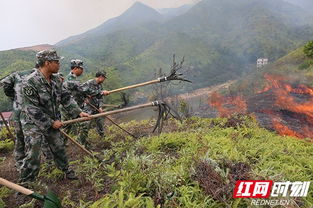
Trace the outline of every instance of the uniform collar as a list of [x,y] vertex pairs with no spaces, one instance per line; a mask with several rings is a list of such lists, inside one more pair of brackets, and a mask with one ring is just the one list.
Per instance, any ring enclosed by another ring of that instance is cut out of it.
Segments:
[[51,83],[48,82],[44,76],[39,69],[36,69],[36,72],[39,77],[40,81],[45,84],[51,85],[52,82],[53,83],[55,83],[55,76],[53,76],[53,73],[50,78],[51,81]]
[[91,83],[95,85],[99,85],[98,84],[95,79],[92,79]]
[[74,77],[77,78],[77,77],[78,76],[73,73],[71,71],[69,75]]
[[44,83],[48,83],[48,82],[44,76],[39,69],[36,69],[36,74],[41,82]]

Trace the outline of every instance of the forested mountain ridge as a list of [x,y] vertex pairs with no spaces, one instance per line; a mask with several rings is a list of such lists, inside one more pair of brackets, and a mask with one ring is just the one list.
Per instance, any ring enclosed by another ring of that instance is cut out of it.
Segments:
[[[185,75],[192,80],[193,84],[180,85],[174,89],[178,92],[187,91],[220,83],[239,77],[248,72],[255,69],[255,62],[258,57],[267,57],[272,62],[285,55],[290,51],[299,47],[311,38],[313,34],[313,27],[309,24],[312,20],[310,14],[301,8],[281,0],[270,1],[246,0],[233,1],[229,0],[203,0],[180,15],[167,19],[155,10],[141,3],[137,3],[120,16],[107,21],[98,27],[77,36],[66,39],[55,46],[59,53],[66,58],[62,61],[62,71],[66,74],[69,69],[69,59],[74,58],[80,58],[86,63],[86,70],[83,79],[89,78],[97,70],[107,70],[111,76],[108,80],[108,85],[112,90],[116,87],[148,80],[154,78],[156,69],[162,68],[164,72],[168,73],[173,53],[179,59],[185,56]],[[10,50],[0,52],[0,70],[4,74],[21,69],[32,67],[35,61],[35,53],[31,51]]]

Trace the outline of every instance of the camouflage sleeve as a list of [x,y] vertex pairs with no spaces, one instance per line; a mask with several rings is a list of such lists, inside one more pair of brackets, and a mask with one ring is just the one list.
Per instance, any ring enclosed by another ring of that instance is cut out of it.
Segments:
[[94,88],[89,87],[89,83],[87,82],[84,83],[79,86],[78,86],[77,90],[86,96],[97,96],[97,98],[100,97],[102,97],[101,92],[102,92],[99,88],[99,90],[92,89]]
[[78,81],[65,81],[63,84],[66,89],[70,91],[73,91],[78,90],[79,86],[80,86],[80,82]]
[[13,73],[1,80],[1,86],[3,86],[4,91],[5,95],[11,98],[12,99],[14,99],[15,95],[14,87],[15,79],[15,73]]
[[49,115],[44,112],[42,108],[40,108],[39,97],[36,87],[28,82],[23,82],[22,87],[22,97],[23,95],[22,109],[26,114],[34,123],[35,125],[39,127],[39,129],[45,131],[52,126],[53,122],[54,122],[50,117]]
[[63,84],[62,86],[61,103],[62,105],[69,114],[70,116],[74,118],[78,116],[82,111],[79,107],[76,102],[71,95],[70,91],[68,89],[67,90]]

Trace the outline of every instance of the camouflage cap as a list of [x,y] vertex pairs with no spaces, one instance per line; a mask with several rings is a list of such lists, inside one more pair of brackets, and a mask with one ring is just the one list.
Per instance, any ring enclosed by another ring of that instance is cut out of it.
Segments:
[[106,73],[105,71],[98,71],[95,76],[98,77],[102,76],[103,77],[107,78]]
[[83,65],[83,61],[79,59],[72,59],[71,62],[71,68],[79,67],[80,68],[84,69]]
[[65,58],[63,57],[58,56],[56,51],[54,50],[43,50],[39,52],[36,55],[36,56],[38,60],[51,61],[60,61],[58,60]]

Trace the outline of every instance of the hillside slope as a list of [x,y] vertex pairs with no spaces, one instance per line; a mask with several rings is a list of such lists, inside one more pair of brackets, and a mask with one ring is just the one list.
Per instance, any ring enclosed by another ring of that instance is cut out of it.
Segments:
[[[113,126],[108,127],[107,138],[99,138],[94,131],[90,132],[90,139],[99,155],[106,160],[110,158],[110,163],[99,166],[96,161],[84,155],[71,145],[68,150],[71,162],[79,177],[79,181],[68,181],[63,179],[63,174],[55,168],[48,170],[46,163],[41,170],[39,179],[34,185],[34,189],[38,192],[44,192],[45,187],[53,184],[57,187],[56,191],[62,202],[63,208],[90,207],[94,208],[109,207],[180,207],[248,207],[251,203],[251,199],[234,200],[232,196],[235,182],[239,180],[272,180],[277,182],[282,181],[311,181],[313,164],[313,147],[312,142],[286,137],[282,137],[258,127],[252,119],[245,117],[234,117],[227,119],[201,119],[193,117],[181,123],[171,120],[166,125],[162,134],[158,136],[149,134],[153,126],[153,121],[133,122],[121,125],[136,135],[147,135],[137,139],[127,136],[119,129]],[[1,176],[15,182],[17,179],[10,153],[1,153],[0,172]],[[290,198],[290,203],[288,207],[302,207],[307,208],[313,205],[313,191],[311,187],[307,197],[295,198]],[[4,203],[9,207],[16,207],[16,201],[13,196],[13,192],[1,186],[0,191],[0,205]]]
[[155,10],[139,2],[136,2],[127,10],[121,15],[117,17],[111,19],[105,22],[97,27],[86,32],[63,40],[57,43],[56,46],[64,46],[78,42],[84,42],[88,41],[93,38],[100,36],[104,36],[107,34],[120,30],[143,24],[149,22],[155,22],[162,21],[163,19],[162,15]]
[[260,124],[265,128],[277,131],[280,135],[287,135],[302,138],[308,137],[313,138],[313,60],[305,56],[303,50],[303,46],[285,56],[275,62],[270,64],[263,68],[257,70],[248,76],[240,79],[226,90],[214,93],[209,98],[209,103],[211,107],[217,111],[219,116],[228,116],[235,113],[253,114]]
[[[244,78],[238,80],[238,82],[231,86],[233,94],[240,91],[246,95],[252,95],[256,90],[259,90],[263,88],[265,84],[264,75],[267,74],[279,75],[287,77],[292,82],[296,82],[307,85],[313,87],[313,67],[312,60],[305,55],[303,51],[304,47],[303,46],[296,49],[272,63],[259,70],[255,70],[255,72]],[[254,88],[245,88],[250,85]]]

